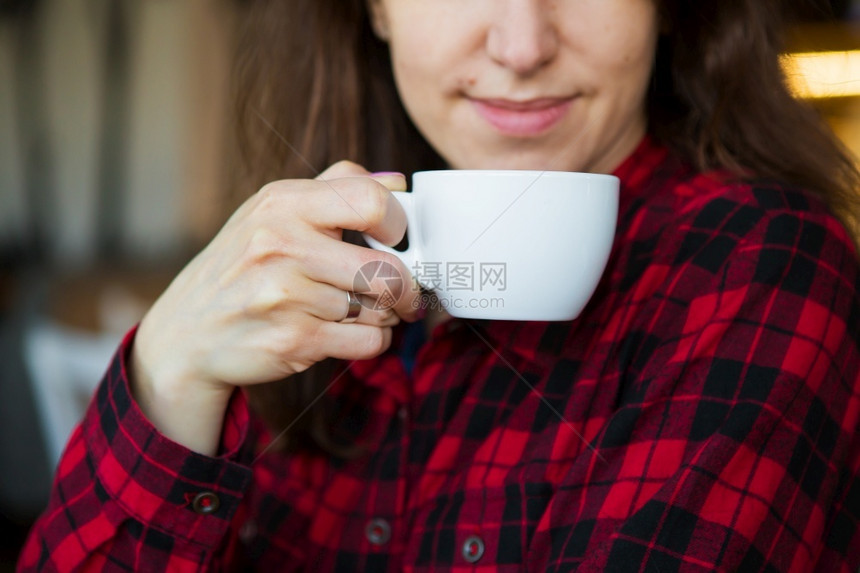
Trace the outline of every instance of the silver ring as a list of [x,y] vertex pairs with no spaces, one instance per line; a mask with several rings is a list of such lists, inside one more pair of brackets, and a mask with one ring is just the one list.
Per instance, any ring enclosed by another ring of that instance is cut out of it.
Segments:
[[346,291],[348,304],[346,316],[338,322],[343,323],[351,323],[355,322],[360,314],[362,305],[358,296],[354,291]]

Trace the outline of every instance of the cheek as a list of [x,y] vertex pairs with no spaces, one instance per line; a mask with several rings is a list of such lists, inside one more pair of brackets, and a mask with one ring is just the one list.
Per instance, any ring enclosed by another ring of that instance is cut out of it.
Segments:
[[623,93],[639,96],[646,90],[651,74],[656,46],[656,34],[649,34],[641,30],[627,30],[628,34],[616,35],[623,30],[616,31],[614,42],[609,39],[595,50],[592,60],[593,72],[604,78],[605,87],[611,86],[616,91]]
[[656,7],[651,0],[625,0],[621,2],[610,0],[602,0],[607,3],[585,20],[590,22],[587,29],[579,28],[580,36],[585,40],[582,46],[591,54],[590,61],[594,72],[613,76],[615,82],[629,74],[636,77],[649,76],[657,42],[658,30]]
[[393,56],[392,64],[397,88],[404,106],[412,113],[425,109],[429,106],[432,100],[430,87],[433,83],[432,70],[426,61],[416,58],[398,54]]
[[463,68],[475,58],[475,51],[480,49],[481,25],[476,16],[464,12],[464,4],[469,4],[460,0],[443,0],[421,1],[407,0],[393,1],[389,2],[389,19],[391,30],[389,42],[396,81],[404,99],[408,97],[424,101],[442,101],[464,86],[454,84],[464,80]]
[[441,49],[428,50],[426,41],[417,36],[410,38],[402,38],[390,44],[392,49],[392,66],[398,91],[405,107],[414,115],[413,119],[420,123],[424,113],[438,106],[443,102],[447,83],[450,79],[445,72],[450,69],[450,65],[446,65],[444,55]]

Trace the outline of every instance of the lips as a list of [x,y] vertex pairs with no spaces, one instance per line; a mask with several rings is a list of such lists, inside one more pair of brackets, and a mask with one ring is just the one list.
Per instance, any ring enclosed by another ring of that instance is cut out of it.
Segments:
[[548,131],[562,119],[574,101],[574,97],[566,98],[542,98],[523,101],[517,101],[501,99],[484,99],[474,98],[470,99],[478,114],[498,131],[505,135],[519,137],[531,137],[540,135]]

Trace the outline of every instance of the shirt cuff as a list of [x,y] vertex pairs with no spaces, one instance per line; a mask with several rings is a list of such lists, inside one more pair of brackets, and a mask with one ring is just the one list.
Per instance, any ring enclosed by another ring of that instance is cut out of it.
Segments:
[[194,452],[159,433],[143,414],[131,395],[127,372],[129,355],[137,328],[126,335],[112,361],[90,405],[82,424],[83,432],[96,480],[96,491],[101,490],[106,499],[113,499],[125,513],[143,524],[151,526],[190,543],[212,547],[220,543],[251,481],[252,441],[249,437],[250,417],[246,401],[241,391],[235,392],[226,413],[218,456],[210,457]]

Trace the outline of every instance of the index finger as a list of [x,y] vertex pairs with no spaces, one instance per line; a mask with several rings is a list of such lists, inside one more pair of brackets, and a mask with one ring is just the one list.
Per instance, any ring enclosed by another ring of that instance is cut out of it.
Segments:
[[[383,182],[369,176],[358,176],[317,181],[312,189],[307,189],[304,194],[292,194],[293,209],[300,210],[305,221],[316,227],[326,229],[346,229],[367,233],[385,244],[394,245],[400,241],[405,233],[406,225],[406,217],[402,207]],[[399,180],[405,188],[405,177],[398,175],[383,175],[394,188]]]

